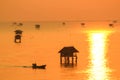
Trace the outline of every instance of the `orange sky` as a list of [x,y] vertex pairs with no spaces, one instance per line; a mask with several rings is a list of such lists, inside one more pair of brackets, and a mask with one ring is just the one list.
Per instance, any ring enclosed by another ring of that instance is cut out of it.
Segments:
[[89,20],[93,19],[102,20],[111,19],[109,20],[115,19],[119,19],[120,17],[120,1],[118,0],[0,0],[0,21],[34,21],[43,21],[60,20]]

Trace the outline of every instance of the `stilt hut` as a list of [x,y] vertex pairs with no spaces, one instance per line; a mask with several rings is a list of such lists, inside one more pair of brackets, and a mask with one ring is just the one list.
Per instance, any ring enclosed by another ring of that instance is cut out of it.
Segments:
[[60,63],[63,64],[68,64],[66,65],[71,64],[77,63],[77,54],[79,51],[72,46],[68,46],[70,47],[65,47],[63,48],[59,51],[60,55]]
[[21,43],[21,39],[22,33],[24,31],[20,30],[16,30],[14,31],[15,33],[15,37],[14,42],[17,43]]

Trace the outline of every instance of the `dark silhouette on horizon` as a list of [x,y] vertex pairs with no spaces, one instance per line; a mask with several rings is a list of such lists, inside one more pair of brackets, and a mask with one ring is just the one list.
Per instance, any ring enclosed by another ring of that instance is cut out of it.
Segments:
[[117,23],[117,20],[114,20],[113,23]]
[[[77,54],[76,53],[80,52],[72,46],[67,46],[69,47],[64,47],[59,51],[60,55],[60,62],[61,66],[62,64],[66,66],[68,66],[72,64],[73,66],[75,62],[76,65],[77,63]],[[64,62],[63,63],[63,61],[64,61]]]
[[17,22],[13,22],[13,25],[17,25]]
[[23,26],[23,23],[18,23],[18,26]]
[[23,23],[19,22],[21,23],[13,22],[12,25],[21,26],[23,26]]
[[40,25],[38,24],[36,24],[35,27],[36,29],[40,29]]
[[114,24],[108,24],[110,25],[108,26],[113,28],[114,26]]
[[67,24],[64,22],[62,22],[63,27],[65,25]]
[[85,23],[81,23],[81,26],[84,27],[85,27]]

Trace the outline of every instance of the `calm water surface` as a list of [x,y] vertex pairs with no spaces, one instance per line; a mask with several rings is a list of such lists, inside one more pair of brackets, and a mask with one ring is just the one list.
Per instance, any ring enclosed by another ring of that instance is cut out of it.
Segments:
[[[82,26],[81,27],[80,22],[66,22],[66,24],[62,24],[62,22],[23,22],[23,26],[19,26],[15,24],[13,26],[12,22],[1,22],[0,25],[0,35],[1,39],[0,46],[0,80],[120,80],[120,73],[119,56],[120,51],[119,47],[120,37],[119,39],[120,31],[120,23],[115,23],[115,28],[111,28],[107,25],[111,22],[106,21],[108,22],[86,22],[86,26]],[[78,61],[77,66],[72,67],[70,66],[66,67],[60,65],[59,55],[58,51],[62,49],[65,46],[73,46],[79,51],[78,56]],[[22,38],[22,43],[14,43],[14,38],[15,34],[14,31],[16,30],[19,29],[23,31]],[[38,69],[34,70],[31,68],[25,68],[22,66],[30,66],[35,62],[39,65],[44,64],[48,65],[47,66],[45,70],[41,69]],[[36,29],[34,25],[36,24],[40,24],[40,29]]]

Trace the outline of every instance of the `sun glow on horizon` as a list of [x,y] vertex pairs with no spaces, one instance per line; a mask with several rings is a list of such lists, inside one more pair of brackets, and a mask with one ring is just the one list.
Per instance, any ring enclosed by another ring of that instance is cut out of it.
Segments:
[[91,61],[90,70],[90,75],[89,80],[107,80],[108,79],[107,72],[108,70],[107,69],[106,62],[107,64],[106,53],[107,39],[108,36],[110,32],[108,31],[90,31],[89,35],[90,47],[90,57]]

